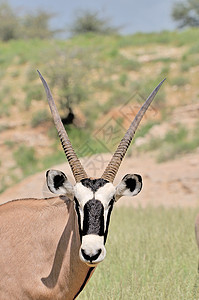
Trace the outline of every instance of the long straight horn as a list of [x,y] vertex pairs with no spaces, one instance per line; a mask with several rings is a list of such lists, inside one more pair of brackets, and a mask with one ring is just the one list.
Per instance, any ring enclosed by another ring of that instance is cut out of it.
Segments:
[[73,148],[65,129],[61,120],[60,116],[58,112],[53,98],[50,90],[47,84],[47,83],[39,71],[38,72],[38,73],[45,89],[48,101],[55,125],[58,132],[61,143],[65,153],[73,174],[75,178],[76,182],[80,182],[83,179],[88,177],[79,160]]
[[102,178],[111,182],[113,182],[123,158],[124,157],[129,146],[135,134],[137,128],[144,115],[148,108],[158,91],[165,80],[164,78],[159,84],[150,95],[145,102],[137,114],[126,133],[125,134],[117,148],[111,160],[105,170],[101,178]]

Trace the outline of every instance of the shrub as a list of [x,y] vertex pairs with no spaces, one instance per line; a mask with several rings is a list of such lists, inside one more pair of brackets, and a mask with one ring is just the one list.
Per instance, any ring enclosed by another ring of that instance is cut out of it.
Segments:
[[37,162],[36,155],[35,151],[33,147],[28,147],[24,145],[21,145],[14,153],[13,155],[18,166],[22,171],[25,176],[32,174],[37,170]]
[[170,84],[174,86],[180,87],[184,86],[189,83],[189,79],[181,76],[177,77],[176,77],[170,80]]
[[38,11],[35,13],[27,13],[21,16],[4,0],[0,5],[0,18],[1,22],[0,31],[0,40],[4,41],[8,41],[12,39],[28,39],[37,38],[41,39],[50,38],[54,37],[57,32],[60,32],[60,30],[52,30],[50,27],[50,22],[54,14],[48,12],[42,11]]
[[118,28],[114,27],[110,25],[110,20],[99,15],[99,12],[93,12],[85,10],[86,11],[79,11],[75,16],[73,23],[70,27],[69,29],[72,36],[88,33],[107,34],[114,34],[118,33]]
[[158,122],[156,121],[148,121],[147,123],[143,125],[139,128],[138,129],[137,134],[136,132],[136,137],[144,137],[154,125],[158,124]]
[[198,0],[187,0],[183,2],[178,2],[174,3],[174,4],[172,12],[172,16],[174,20],[174,21],[178,22],[178,28],[189,27],[199,27],[199,9]]
[[50,120],[48,119],[50,119],[48,114],[46,110],[42,110],[40,111],[39,111],[33,114],[33,116],[31,122],[31,126],[34,128],[48,121]]
[[124,74],[121,74],[119,78],[119,82],[121,86],[125,86],[128,79],[128,77],[126,73],[122,73]]
[[20,73],[20,71],[18,70],[16,70],[12,72],[11,75],[14,79],[15,78],[19,77]]
[[141,68],[141,64],[137,61],[133,59],[129,59],[123,56],[120,56],[117,60],[118,63],[124,70],[129,71],[137,71]]
[[183,72],[188,72],[189,71],[192,66],[193,68],[193,66],[192,62],[183,62],[180,67],[180,70]]
[[9,125],[5,124],[1,124],[0,127],[0,133],[7,130],[8,128],[9,130]]
[[25,88],[26,92],[25,105],[26,110],[27,108],[28,110],[31,104],[32,100],[36,100],[39,101],[43,99],[43,90],[41,84],[37,84],[39,85],[30,86],[26,86]]
[[34,68],[32,67],[33,66],[29,67],[26,73],[27,79],[28,81],[32,81],[36,79],[38,79],[38,75]]
[[0,32],[0,39],[3,41],[8,41],[8,40],[17,38],[17,31],[19,27],[19,23],[18,18],[15,13],[13,9],[5,2],[4,2],[0,4],[0,17],[1,21]]

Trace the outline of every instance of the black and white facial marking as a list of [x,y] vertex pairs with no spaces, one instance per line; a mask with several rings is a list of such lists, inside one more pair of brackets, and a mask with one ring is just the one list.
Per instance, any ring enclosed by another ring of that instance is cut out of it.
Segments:
[[47,179],[47,184],[51,192],[58,194],[65,194],[72,200],[74,200],[78,219],[79,231],[81,242],[81,246],[79,251],[80,259],[89,265],[94,265],[102,261],[106,255],[105,245],[107,237],[110,218],[114,203],[122,196],[133,196],[139,193],[142,187],[142,179],[140,175],[134,174],[127,174],[116,187],[110,182],[101,178],[97,179],[90,179],[88,178],[84,179],[72,186],[68,180],[65,174],[60,171],[51,170],[46,173]]

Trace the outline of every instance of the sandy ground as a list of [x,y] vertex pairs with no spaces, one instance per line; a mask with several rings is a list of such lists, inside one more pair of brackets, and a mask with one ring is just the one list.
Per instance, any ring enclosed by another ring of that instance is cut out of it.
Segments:
[[[136,173],[141,175],[143,179],[143,188],[139,195],[133,198],[127,197],[121,198],[117,203],[118,206],[122,205],[138,207],[145,207],[149,205],[156,207],[156,206],[173,207],[190,207],[199,206],[199,151],[198,153],[186,155],[175,160],[157,164],[153,158],[147,155],[127,157],[123,161],[115,180],[114,184],[120,183],[119,182],[126,173]],[[20,183],[10,188],[0,195],[0,204],[14,199],[27,198],[36,198],[49,197],[54,196],[48,190],[45,183],[45,172],[41,172],[25,179]],[[100,177],[103,171],[111,157],[109,154],[100,154],[87,159],[83,159],[82,162],[90,177]],[[74,182],[70,169],[67,163],[66,163],[52,167],[52,169],[58,169],[63,171],[67,174],[70,181]]]

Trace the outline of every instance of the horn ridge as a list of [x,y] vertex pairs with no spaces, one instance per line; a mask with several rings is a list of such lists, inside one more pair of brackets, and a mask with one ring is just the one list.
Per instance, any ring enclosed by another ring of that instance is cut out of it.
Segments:
[[66,131],[64,127],[57,109],[53,98],[50,90],[47,83],[39,71],[37,69],[37,71],[42,82],[46,92],[47,98],[53,118],[62,146],[65,153],[70,166],[73,174],[75,178],[76,182],[80,182],[81,180],[86,178],[88,177],[84,169],[73,148]]
[[165,77],[158,85],[153,91],[144,103],[135,117],[127,131],[121,141],[112,157],[101,178],[102,178],[111,182],[113,182],[114,179],[117,173],[123,158],[124,157],[129,146],[135,134],[136,130],[144,115],[154,98],[163,83],[166,79]]

